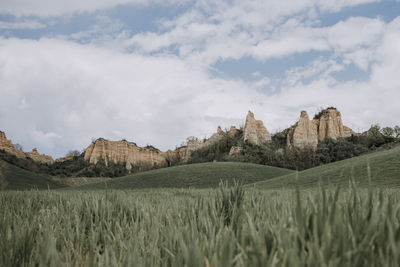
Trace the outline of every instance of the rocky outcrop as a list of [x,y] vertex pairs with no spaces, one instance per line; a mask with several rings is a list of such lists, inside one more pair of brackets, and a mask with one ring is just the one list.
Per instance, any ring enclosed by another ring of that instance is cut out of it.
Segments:
[[54,162],[53,158],[51,156],[43,154],[38,153],[37,149],[35,148],[31,150],[33,151],[32,152],[26,153],[27,157],[28,157],[37,162],[43,163],[46,164],[53,164]]
[[230,129],[227,134],[228,134],[228,136],[232,138],[236,136],[236,135],[239,131],[238,130],[235,126],[231,126]]
[[167,166],[167,162],[163,152],[153,147],[139,147],[134,143],[125,140],[117,141],[111,141],[101,138],[99,138],[88,147],[85,152],[84,159],[95,165],[100,159],[104,160],[106,166],[109,162],[118,163],[125,163],[127,169],[131,170],[134,165],[142,169],[149,169],[155,167],[163,167]]
[[227,133],[224,132],[220,126],[218,126],[217,131],[208,139],[203,142],[194,137],[189,137],[187,140],[187,144],[174,150],[169,150],[163,154],[165,155],[169,166],[174,162],[185,163],[190,162],[191,155],[193,152],[200,149],[214,144],[220,141],[224,137],[228,134],[236,134],[237,129],[234,127]]
[[8,140],[4,132],[0,131],[0,150],[3,150],[19,158],[30,158],[35,161],[41,163],[50,164],[54,163],[54,161],[52,157],[47,155],[41,154],[40,155],[35,147],[32,151],[33,152],[25,153],[20,149],[16,149],[11,140]]
[[319,141],[323,141],[324,139],[331,138],[331,139],[344,138],[351,136],[353,132],[350,128],[343,125],[341,117],[341,113],[335,108],[329,108],[324,110],[320,112],[320,117],[317,121],[318,125],[318,137]]
[[66,157],[58,158],[54,161],[56,162],[63,162],[70,161],[74,160],[74,156],[64,156]]
[[26,157],[25,153],[21,150],[15,148],[11,140],[8,140],[4,132],[0,131],[0,150],[3,150],[10,154],[14,155],[19,158],[24,158]]
[[335,108],[330,108],[323,110],[312,120],[310,120],[306,112],[307,111],[302,111],[299,120],[296,124],[292,126],[288,132],[287,138],[287,142],[288,146],[292,146],[296,147],[301,148],[309,147],[316,148],[319,142],[324,140],[328,138],[334,139],[341,138],[345,138],[350,136],[355,133],[349,128],[343,125],[341,117],[341,113]]
[[219,127],[218,125],[217,132],[215,133],[200,146],[205,146],[210,145],[216,143],[222,139],[225,135],[225,133],[222,129],[220,125]]
[[253,113],[250,110],[247,115],[244,130],[244,140],[256,145],[259,145],[263,143],[267,142],[271,140],[271,136],[261,120],[256,120]]
[[299,121],[290,129],[287,136],[287,140],[288,146],[292,146],[300,148],[311,147],[316,148],[318,144],[318,126],[316,120],[310,120],[306,111],[302,111],[300,117]]

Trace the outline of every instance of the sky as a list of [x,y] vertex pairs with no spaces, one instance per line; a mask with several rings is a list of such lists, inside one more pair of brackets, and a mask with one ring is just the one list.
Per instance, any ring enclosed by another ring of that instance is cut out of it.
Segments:
[[301,110],[306,110],[310,117],[323,107],[334,106],[341,111],[344,124],[361,133],[377,122],[382,126],[400,125],[400,1],[350,0],[270,0],[266,1],[244,0],[237,1],[213,0],[68,0],[1,0],[0,5],[0,129],[15,143],[21,144],[26,152],[37,146],[39,152],[62,158],[69,150],[83,150],[95,139],[101,137],[112,140],[126,139],[141,146],[152,145],[164,151],[180,146],[189,136],[209,137],[220,125],[224,128],[243,126],[248,109],[253,111],[257,120],[261,119],[272,134],[297,122]]

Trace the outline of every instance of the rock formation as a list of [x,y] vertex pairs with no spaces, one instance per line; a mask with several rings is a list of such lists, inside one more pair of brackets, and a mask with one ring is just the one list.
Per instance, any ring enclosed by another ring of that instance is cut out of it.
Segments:
[[134,143],[125,140],[117,141],[111,141],[101,138],[99,138],[88,147],[85,152],[84,159],[95,165],[101,158],[107,164],[110,162],[126,164],[126,169],[131,170],[133,166],[138,166],[143,169],[153,168],[154,166],[163,167],[167,166],[167,162],[163,152],[153,147],[139,147]]
[[32,152],[26,153],[27,157],[28,157],[37,162],[48,164],[53,164],[54,162],[53,158],[50,156],[38,153],[37,149],[35,147],[33,150],[32,148]]
[[292,145],[299,148],[311,147],[316,148],[318,144],[318,125],[316,120],[310,120],[306,111],[302,111],[300,117],[299,121],[289,130],[287,137],[288,146]]
[[50,164],[54,163],[54,161],[52,157],[47,155],[41,154],[40,155],[35,147],[32,151],[33,152],[25,153],[22,150],[16,149],[11,140],[8,140],[4,132],[0,131],[0,150],[3,150],[19,158],[26,158],[28,157],[37,162],[42,163]]
[[327,138],[335,139],[339,138],[343,138],[351,136],[353,132],[350,128],[343,125],[341,117],[341,113],[335,108],[329,108],[322,111],[319,119],[318,120],[318,138],[320,142]]
[[287,139],[288,146],[292,146],[300,148],[310,147],[315,148],[317,147],[319,141],[322,141],[328,138],[334,139],[341,138],[345,138],[351,136],[354,132],[350,128],[343,125],[341,118],[341,113],[337,109],[333,108],[329,108],[322,111],[317,115],[315,119],[310,120],[306,112],[307,111],[302,111],[299,120],[296,124],[292,126],[288,132]]
[[231,126],[230,129],[227,134],[228,134],[228,136],[232,138],[233,137],[235,137],[238,132],[238,130],[235,126]]
[[58,158],[54,161],[57,162],[63,162],[70,161],[74,160],[74,156],[67,156],[59,158]]
[[271,140],[271,136],[261,120],[255,120],[254,115],[250,110],[247,115],[244,130],[244,140],[256,145],[260,145],[261,144],[267,142]]
[[3,150],[9,153],[14,155],[19,158],[24,158],[26,157],[25,153],[21,150],[15,148],[11,140],[8,140],[4,132],[0,131],[0,150]]

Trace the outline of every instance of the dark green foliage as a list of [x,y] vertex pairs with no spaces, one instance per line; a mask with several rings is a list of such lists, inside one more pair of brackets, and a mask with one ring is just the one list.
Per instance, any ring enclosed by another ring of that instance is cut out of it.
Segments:
[[[72,160],[68,160],[60,162],[57,161],[50,165],[36,162],[29,158],[18,158],[14,155],[8,153],[3,150],[0,150],[0,160],[3,160],[13,165],[31,172],[60,177],[118,177],[130,174],[129,173],[124,164],[117,164],[110,162],[106,165],[104,161],[100,160],[97,164],[92,164],[85,160],[82,154],[78,156],[73,156]],[[149,166],[134,166],[132,172],[148,170]]]
[[368,152],[368,149],[364,146],[360,144],[355,144],[347,140],[343,139],[334,140],[332,139],[327,139],[318,144],[318,149],[317,147],[316,155],[317,159],[320,164],[324,164],[346,159],[361,155],[362,154]]
[[322,109],[321,107],[320,111],[316,114],[314,115],[313,119],[317,119],[317,120],[321,118],[322,115],[326,112],[328,111],[326,110],[332,109],[337,110],[337,108],[332,106],[325,109]]

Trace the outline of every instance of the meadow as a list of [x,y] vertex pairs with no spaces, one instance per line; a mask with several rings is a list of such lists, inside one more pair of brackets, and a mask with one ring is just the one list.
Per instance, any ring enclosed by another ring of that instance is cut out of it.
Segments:
[[400,191],[385,189],[357,188],[353,181],[346,186],[325,188],[320,187],[312,190],[274,190],[263,191],[236,185],[230,188],[226,183],[215,189],[159,189],[70,191],[66,190],[22,191],[0,191],[1,214],[0,219],[0,266],[7,266],[399,266],[400,256]]

